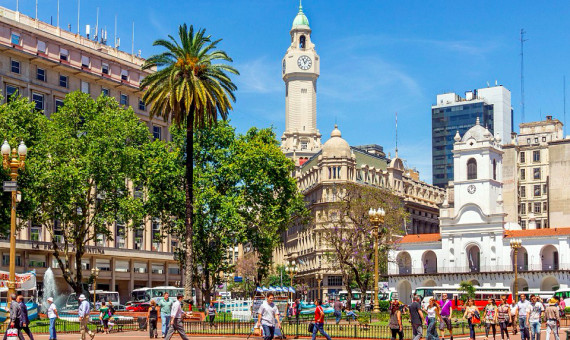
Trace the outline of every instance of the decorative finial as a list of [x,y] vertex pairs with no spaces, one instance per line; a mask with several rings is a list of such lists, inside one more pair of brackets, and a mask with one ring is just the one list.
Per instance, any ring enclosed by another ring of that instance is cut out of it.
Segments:
[[302,12],[302,0],[299,0],[299,12]]
[[476,125],[480,125],[480,120],[478,116],[476,119]]
[[455,142],[459,142],[461,139],[461,137],[458,130],[456,130],[456,133],[454,138]]

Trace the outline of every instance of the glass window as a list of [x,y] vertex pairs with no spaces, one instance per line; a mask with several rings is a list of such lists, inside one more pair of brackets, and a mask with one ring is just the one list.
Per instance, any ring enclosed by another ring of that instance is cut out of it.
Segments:
[[141,99],[139,99],[139,110],[144,111],[146,111],[146,107],[145,102]]
[[526,172],[524,168],[522,169],[520,169],[520,180],[525,180],[526,178]]
[[46,80],[46,71],[44,69],[38,68],[37,69],[37,80],[45,82]]
[[162,130],[160,126],[154,126],[153,124],[153,138],[156,140],[161,140],[161,130]]
[[82,60],[81,58],[82,63],[82,67],[89,68],[90,64],[90,58],[87,56],[82,56]]
[[473,179],[477,179],[477,164],[475,159],[473,158],[472,158],[468,160],[467,165],[467,171],[468,173],[467,178],[468,180]]
[[533,151],[533,162],[540,162],[540,150],[536,150],[538,151]]
[[541,175],[541,169],[539,168],[534,168],[533,171],[533,175],[534,179],[540,179]]
[[32,101],[34,101],[36,110],[44,110],[44,94],[34,93],[32,95]]
[[493,165],[493,180],[496,180],[497,178],[497,164],[495,159],[494,158],[492,163]]
[[18,33],[12,32],[11,35],[11,43],[14,45],[20,45],[21,39],[20,35]]
[[108,88],[102,88],[101,93],[105,96],[109,96],[109,92],[110,93]]
[[11,63],[11,72],[15,73],[20,74],[20,62],[15,60],[12,60]]
[[308,147],[308,143],[306,142],[301,142],[301,150],[306,150]]
[[[5,266],[9,266],[10,258],[9,254],[3,254],[2,257],[2,265]],[[21,258],[21,257],[18,253],[16,256],[16,266],[18,266],[18,267],[22,265]]]
[[520,153],[520,163],[525,163],[525,152],[523,151],[521,152]]
[[88,82],[82,81],[81,82],[81,92],[89,94],[90,93],[89,84]]
[[341,286],[343,285],[342,276],[328,276],[327,278],[329,287],[330,286]]
[[546,142],[546,138],[544,135],[542,138],[542,142]]
[[118,272],[130,272],[130,268],[129,263],[128,261],[123,261],[117,260],[115,263],[115,271]]
[[547,202],[543,202],[543,212],[547,212],[548,210],[548,206]]
[[531,138],[527,138],[527,144],[531,144]]
[[64,61],[68,61],[68,57],[69,53],[67,49],[61,48],[60,49],[60,60]]
[[177,267],[169,265],[168,268],[169,275],[170,274],[176,275],[180,274],[180,270],[179,267]]
[[147,273],[147,264],[145,263],[134,262],[133,268],[134,266],[134,272],[137,273]]
[[96,259],[96,263],[95,266],[101,271],[110,271],[110,260],[108,259]]
[[141,250],[143,249],[144,235],[144,225],[142,225],[142,226],[134,230],[134,246],[136,250]]
[[6,91],[7,101],[10,101],[12,96],[15,95],[17,96],[18,90],[19,89],[15,86],[14,86],[7,84],[6,87]]
[[32,226],[30,230],[30,240],[35,241],[40,241],[41,239],[41,230],[42,230],[41,226]]
[[547,189],[547,184],[543,184],[543,194],[547,194],[548,190]]
[[538,143],[538,137],[535,137],[534,140],[535,143]]
[[120,97],[120,104],[123,105],[128,105],[129,102],[128,97],[126,94],[121,94]]
[[117,248],[125,248],[126,244],[126,228],[124,223],[119,221],[116,224],[116,234],[115,239]]
[[123,69],[121,71],[121,80],[128,81],[128,71]]
[[541,186],[539,185],[534,185],[534,197],[538,197],[541,196]]
[[164,274],[164,265],[158,264],[153,264],[151,265],[152,269],[152,273],[155,274]]
[[540,213],[541,211],[541,203],[537,202],[538,203],[534,203],[534,213]]
[[46,53],[46,43],[44,41],[38,40],[37,43],[37,51],[42,53]]
[[84,270],[90,270],[91,268],[90,260],[86,259],[82,259],[81,262],[81,268]]
[[525,203],[521,203],[519,206],[519,213],[524,215],[525,213],[526,215],[526,205]]
[[45,268],[46,266],[46,257],[45,255],[35,254],[30,254],[29,257],[28,263],[29,267],[36,268]]
[[102,63],[102,73],[108,75],[109,73],[109,65],[106,63]]
[[67,88],[68,86],[68,76],[60,75],[59,80],[59,86]]
[[519,189],[520,197],[524,197],[522,198],[526,197],[526,188],[525,186],[521,186]]
[[152,236],[152,251],[161,251],[162,242],[161,237],[160,227],[160,223],[159,219],[153,217],[152,222],[152,230],[151,228]]
[[526,220],[521,220],[520,222],[520,226],[523,228],[521,229],[525,229],[526,227]]
[[55,98],[55,105],[56,113],[58,109],[64,105],[64,100],[59,98]]

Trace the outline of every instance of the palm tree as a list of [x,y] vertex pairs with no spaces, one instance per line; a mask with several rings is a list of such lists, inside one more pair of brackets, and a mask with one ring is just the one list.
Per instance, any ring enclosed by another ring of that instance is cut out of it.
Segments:
[[225,121],[235,99],[236,86],[230,79],[229,74],[239,75],[238,71],[229,65],[215,62],[232,62],[231,58],[223,51],[217,49],[217,45],[221,40],[213,40],[205,34],[205,29],[194,30],[193,26],[184,24],[179,27],[179,41],[170,35],[168,40],[162,39],[156,40],[152,46],[162,46],[166,51],[148,58],[142,67],[143,70],[153,69],[157,71],[144,78],[139,88],[144,91],[143,102],[151,104],[150,117],[163,117],[182,127],[186,127],[185,215],[185,245],[186,243],[184,288],[186,300],[192,298],[193,270],[193,231],[192,227],[193,205],[193,137],[195,129],[215,124],[219,116]]

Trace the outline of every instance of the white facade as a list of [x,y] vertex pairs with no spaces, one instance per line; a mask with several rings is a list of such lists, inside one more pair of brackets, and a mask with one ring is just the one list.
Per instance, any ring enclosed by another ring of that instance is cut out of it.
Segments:
[[567,286],[570,278],[570,228],[522,230],[517,224],[505,224],[502,193],[502,154],[501,139],[493,137],[487,129],[481,126],[478,119],[476,125],[466,132],[463,137],[456,135],[453,153],[454,157],[454,181],[448,195],[440,210],[440,234],[407,235],[402,238],[397,249],[391,252],[389,267],[390,285],[396,288],[404,302],[409,302],[414,288],[420,286],[439,286],[456,285],[465,280],[484,286],[512,288],[514,283],[513,251],[510,246],[511,238],[521,238],[523,247],[519,251],[516,262],[519,272],[519,290],[552,290]]

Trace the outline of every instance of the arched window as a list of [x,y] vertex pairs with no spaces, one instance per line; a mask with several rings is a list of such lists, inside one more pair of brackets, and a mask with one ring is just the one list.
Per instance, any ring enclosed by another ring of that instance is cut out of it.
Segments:
[[299,41],[299,48],[300,48],[304,49],[306,44],[306,39],[304,35],[301,35]]
[[472,158],[468,160],[467,165],[467,178],[468,180],[473,179],[477,179],[477,164],[475,159],[473,158]]
[[493,159],[493,180],[497,180],[497,164],[495,159]]

